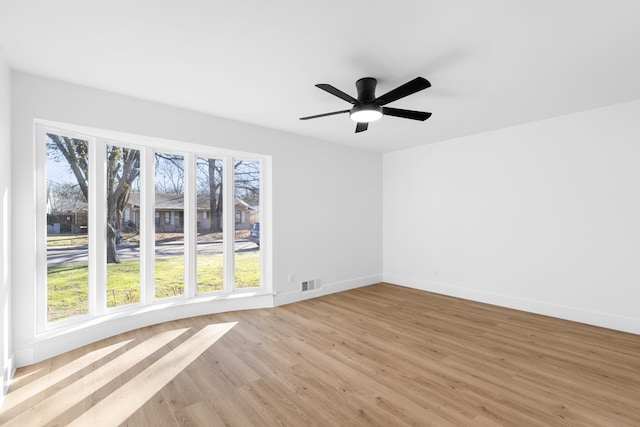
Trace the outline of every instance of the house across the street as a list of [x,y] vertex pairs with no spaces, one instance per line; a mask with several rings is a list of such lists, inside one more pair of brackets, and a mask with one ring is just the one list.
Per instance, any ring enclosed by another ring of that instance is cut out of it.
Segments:
[[[180,232],[184,231],[184,194],[162,193],[155,193],[155,222],[156,232]],[[211,213],[209,199],[209,195],[199,195],[197,198],[197,232],[204,232],[210,229],[211,223]],[[235,230],[249,230],[251,225],[250,220],[251,212],[255,212],[256,208],[252,207],[241,199],[235,197]],[[130,196],[127,206],[123,212],[123,219],[124,223],[137,227],[140,223],[140,202],[139,193],[133,192]]]
[[[184,194],[155,193],[155,224],[156,232],[184,232]],[[73,206],[69,206],[50,212],[48,216],[48,234],[55,234],[67,232],[79,233],[87,229],[87,203],[77,203]],[[140,198],[138,192],[133,192],[123,212],[123,223],[129,227],[138,228],[140,223]],[[251,228],[250,214],[258,209],[251,206],[239,198],[235,198],[235,230],[247,230]],[[208,195],[200,195],[197,199],[197,232],[207,232],[211,225],[211,213]]]

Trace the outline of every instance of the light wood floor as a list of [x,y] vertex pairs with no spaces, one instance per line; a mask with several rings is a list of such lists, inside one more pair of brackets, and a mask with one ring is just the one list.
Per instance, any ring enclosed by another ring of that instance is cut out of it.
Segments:
[[384,284],[380,284],[280,307],[205,316],[162,324],[122,334],[25,368],[19,369],[0,413],[0,423],[23,426],[59,425],[196,426],[235,425],[239,426],[430,425],[526,426],[531,425],[640,426],[640,340],[638,336]]

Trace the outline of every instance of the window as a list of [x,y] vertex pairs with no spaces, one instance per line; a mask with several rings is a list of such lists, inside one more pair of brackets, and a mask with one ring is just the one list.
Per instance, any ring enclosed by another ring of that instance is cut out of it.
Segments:
[[123,220],[123,212],[129,204],[131,194],[134,190],[140,188],[140,150],[122,145],[106,144],[106,169],[107,167],[105,202],[101,205],[106,207],[106,272],[106,301],[108,308],[140,302],[141,272],[139,242],[139,231],[137,227],[129,227]]
[[[235,278],[234,283],[237,288],[251,288],[260,286],[261,281],[260,268],[261,261],[259,241],[251,240],[251,224],[259,223],[260,219],[261,170],[259,162],[248,160],[235,160],[234,165],[234,192],[235,202],[239,209],[236,210],[236,228],[235,235],[236,243],[234,248],[235,272]],[[245,220],[245,214],[251,214],[250,221]]]
[[198,241],[196,257],[197,285],[197,293],[213,292],[222,290],[225,278],[224,273],[224,259],[223,252],[225,247],[223,237],[224,222],[223,215],[225,205],[223,188],[225,168],[223,159],[216,158],[198,157],[196,163],[197,209],[203,209],[203,220],[199,223],[197,231],[198,235]]
[[154,163],[155,209],[162,207],[173,211],[164,211],[164,226],[160,229],[156,229],[155,238],[155,298],[169,298],[184,295],[185,251],[185,240],[184,229],[180,221],[176,218],[179,211],[185,209],[185,196],[184,192],[185,180],[185,155],[166,152],[154,152]]
[[230,293],[269,287],[264,278],[264,256],[259,239],[250,236],[252,226],[260,221],[263,192],[264,157],[219,153],[207,146],[180,143],[181,151],[174,151],[175,143],[137,138],[120,140],[104,136],[112,133],[97,130],[79,131],[37,125],[38,161],[39,203],[40,240],[45,249],[39,263],[42,273],[38,274],[38,329],[41,330],[133,307],[149,305],[168,298],[185,301],[215,292]]
[[[47,277],[48,291],[46,295],[46,305],[47,319],[51,321],[89,313],[89,278],[88,259],[90,244],[88,237],[89,197],[88,157],[89,139],[74,137],[70,134],[61,135],[56,132],[48,132],[44,134],[46,157],[45,162],[46,172],[45,177],[46,233]],[[73,253],[69,254],[68,247],[74,247]],[[65,218],[74,218],[71,222]],[[66,159],[73,159],[71,163]]]

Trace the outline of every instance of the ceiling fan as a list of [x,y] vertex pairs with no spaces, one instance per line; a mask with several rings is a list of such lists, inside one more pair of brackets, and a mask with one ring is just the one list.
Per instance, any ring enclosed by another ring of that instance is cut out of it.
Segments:
[[422,77],[418,77],[378,97],[374,96],[377,80],[371,77],[365,77],[356,81],[357,99],[328,84],[316,84],[315,86],[354,105],[351,109],[332,112],[299,118],[305,120],[340,114],[349,113],[350,119],[357,122],[355,133],[366,131],[368,127],[368,123],[379,119],[384,115],[423,121],[430,117],[432,113],[386,107],[385,105],[427,88],[431,86],[430,82]]

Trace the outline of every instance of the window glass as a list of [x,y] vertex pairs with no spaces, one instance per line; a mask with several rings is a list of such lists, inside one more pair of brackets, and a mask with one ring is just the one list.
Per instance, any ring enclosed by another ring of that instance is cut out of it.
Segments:
[[88,215],[89,211],[88,158],[88,141],[50,133],[46,133],[46,206],[47,228],[47,321],[53,321],[81,314],[88,314],[88,292],[89,286],[88,263]]
[[[44,231],[46,226],[46,251],[38,251],[37,329],[44,332],[50,323],[82,315],[99,316],[114,308],[143,303],[149,304],[158,299],[231,291],[235,288],[256,288],[263,284],[260,239],[261,161],[218,155],[207,147],[202,148],[207,155],[198,156],[192,152],[171,153],[172,145],[162,140],[157,146],[135,139],[116,143],[96,136],[72,137],[74,131],[52,130],[38,124],[38,155],[36,174],[39,178],[38,194],[42,201],[38,206],[38,237],[44,243]],[[185,207],[185,197],[194,204]]]
[[203,293],[223,290],[223,284],[223,163],[222,159],[206,158],[198,158],[196,164],[197,207],[197,211],[202,213],[202,218],[197,221],[197,293]]
[[234,162],[234,188],[236,220],[235,225],[234,263],[235,271],[235,288],[260,287],[260,231],[259,227],[260,217],[260,163],[256,161],[249,161],[243,160]]
[[183,221],[184,203],[184,156],[164,153],[155,153],[155,209],[158,216],[160,209],[165,209],[163,225],[157,224],[155,232],[155,298],[161,298],[179,296],[184,294],[184,225]]
[[134,192],[139,194],[140,178],[140,150],[114,145],[107,145],[106,150],[107,169],[106,186],[106,260],[107,264],[106,269],[106,301],[108,307],[112,307],[140,302],[140,246],[139,223],[123,221],[123,212],[128,207],[139,206],[139,200],[131,197]]

